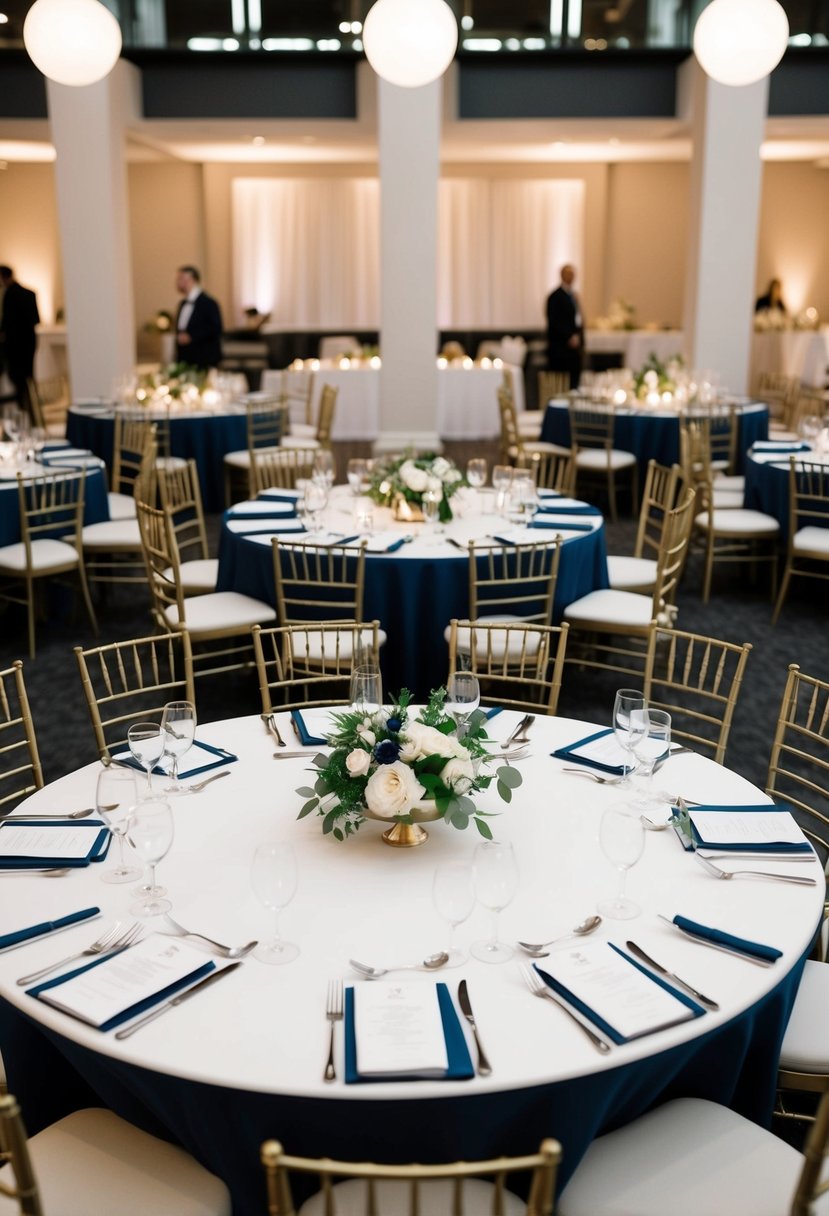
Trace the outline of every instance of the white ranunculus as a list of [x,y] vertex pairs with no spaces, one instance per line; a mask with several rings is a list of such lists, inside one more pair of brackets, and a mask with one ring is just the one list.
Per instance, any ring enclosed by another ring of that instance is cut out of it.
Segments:
[[456,755],[457,740],[453,737],[445,735],[436,729],[421,722],[412,722],[406,726],[401,742],[406,750],[400,754],[406,758],[419,759],[432,755],[436,755],[449,758]]
[[447,761],[440,773],[442,780],[458,794],[466,794],[473,784],[474,776],[474,766],[469,758],[453,757]]
[[437,457],[432,464],[432,473],[436,478],[445,479],[447,474],[452,468],[450,463],[445,457]]
[[360,777],[365,775],[368,771],[370,767],[371,759],[370,753],[360,748],[354,748],[347,756],[345,762],[346,769],[351,777]]
[[407,461],[400,467],[399,475],[404,485],[414,492],[421,493],[427,488],[428,480],[428,475],[425,470],[418,467],[411,461]]
[[423,797],[426,791],[417,778],[413,770],[399,760],[391,764],[379,766],[368,780],[365,790],[366,805],[373,814],[384,819],[390,819],[408,813],[412,806]]

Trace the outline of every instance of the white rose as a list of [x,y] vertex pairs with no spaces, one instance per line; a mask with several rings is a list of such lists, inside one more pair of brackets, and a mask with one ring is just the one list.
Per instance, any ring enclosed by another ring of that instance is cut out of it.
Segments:
[[646,372],[644,376],[644,383],[649,387],[656,387],[658,384],[658,375],[656,371],[651,369]]
[[437,494],[443,497],[443,484],[439,477],[427,475],[427,489],[434,494]]
[[368,744],[373,747],[376,742],[376,735],[367,725],[362,725],[357,727],[357,734]]
[[414,722],[407,725],[401,740],[402,748],[400,757],[408,761],[435,755],[449,758],[457,755],[458,742],[456,738],[445,735],[436,729],[421,722]]
[[345,762],[346,768],[351,777],[360,777],[366,774],[369,770],[371,759],[370,752],[356,748],[347,755]]
[[432,472],[435,477],[445,479],[446,475],[452,468],[450,463],[445,457],[437,457],[432,464]]
[[424,796],[425,790],[418,780],[412,769],[399,760],[391,764],[379,766],[368,780],[365,790],[366,805],[373,814],[384,819],[390,819],[407,813],[415,803]]
[[428,480],[428,476],[425,470],[418,468],[412,461],[407,461],[401,467],[399,471],[400,478],[406,486],[414,492],[421,493],[427,488]]
[[458,794],[464,794],[468,792],[472,785],[474,777],[474,770],[472,762],[468,758],[454,757],[447,761],[440,773],[442,780]]

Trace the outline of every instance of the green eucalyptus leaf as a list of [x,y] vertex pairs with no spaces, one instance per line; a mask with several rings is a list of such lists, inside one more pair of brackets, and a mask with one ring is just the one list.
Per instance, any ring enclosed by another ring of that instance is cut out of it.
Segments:
[[305,803],[296,818],[301,819],[305,817],[318,807],[320,799],[314,798]]
[[482,819],[476,816],[474,821],[479,832],[482,837],[487,840],[492,840],[493,836],[488,824]]

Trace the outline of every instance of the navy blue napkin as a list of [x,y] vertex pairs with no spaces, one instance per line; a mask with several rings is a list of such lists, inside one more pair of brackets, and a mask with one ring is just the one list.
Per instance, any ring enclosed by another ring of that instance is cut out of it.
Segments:
[[100,914],[100,908],[96,906],[87,908],[52,921],[44,922],[0,936],[0,950],[5,950],[50,934],[77,923],[83,922]]
[[534,517],[527,526],[530,528],[543,529],[549,529],[559,531],[568,531],[591,532],[595,530],[591,524],[549,519]]
[[[786,842],[753,844],[744,841],[737,843],[713,843],[703,840],[691,818],[693,838],[693,847],[714,849],[725,852],[730,851],[738,852],[811,854],[812,848],[807,839],[796,843]],[[766,813],[793,810],[788,803],[733,806],[703,805],[691,808],[690,815],[698,811],[730,813],[739,812]]]
[[264,521],[279,520],[287,521],[296,519],[296,508],[291,512],[280,511],[268,512],[262,512],[246,511],[242,509],[234,508],[227,513],[227,518],[231,520],[249,520],[253,521],[258,520]]
[[[107,854],[110,842],[110,833],[108,827],[102,826],[99,832],[89,834],[92,841],[85,856],[77,858],[61,858],[21,856],[4,856],[0,858],[0,869],[26,869],[56,867],[84,867],[93,862],[103,861]],[[71,828],[78,830],[88,830],[91,825],[77,822],[58,821],[53,823],[36,822],[38,828],[48,828],[57,827],[62,829]],[[0,827],[0,831],[7,826],[35,826],[34,822],[21,819],[6,820]]]
[[625,769],[624,765],[608,765],[579,755],[576,749],[590,743],[599,738],[613,734],[612,728],[606,728],[568,745],[558,749],[551,754],[555,757],[569,761],[613,775],[624,775]]
[[295,490],[282,490],[274,488],[261,491],[257,496],[261,500],[267,500],[289,502],[296,505],[301,495],[299,491]]
[[782,956],[782,951],[776,948],[739,937],[713,927],[706,926],[679,915],[673,916],[673,922],[678,928],[712,943],[724,945],[761,959],[773,962]]
[[[238,760],[238,756],[224,749],[196,740],[186,754],[191,764],[196,759],[197,766],[183,771],[179,771],[179,778],[183,780],[193,777]],[[145,773],[146,769],[127,751],[113,753],[113,758],[117,759],[119,763],[135,769],[140,772]],[[219,758],[198,766],[198,757],[193,756],[192,752],[199,750]],[[164,776],[169,776],[169,771],[156,765],[152,771],[155,775]]]
[[[471,1079],[475,1073],[464,1034],[447,987],[445,983],[436,983],[437,992],[447,1051],[448,1067],[440,1079],[453,1080]],[[392,1080],[416,1080],[421,1078],[414,1074],[379,1076],[362,1076],[357,1070],[353,988],[345,988],[344,1026],[345,1052],[345,1084],[381,1082]]]
[[542,500],[537,508],[537,513],[561,514],[562,515],[578,515],[601,516],[601,511],[597,508],[588,504],[581,506],[555,506],[555,500],[546,499],[548,500]]
[[488,721],[504,711],[502,706],[495,706],[485,711],[485,716]]
[[308,731],[300,710],[295,709],[291,711],[291,716],[298,736],[303,745],[307,746],[312,745],[322,746],[327,745],[327,738],[312,736]]

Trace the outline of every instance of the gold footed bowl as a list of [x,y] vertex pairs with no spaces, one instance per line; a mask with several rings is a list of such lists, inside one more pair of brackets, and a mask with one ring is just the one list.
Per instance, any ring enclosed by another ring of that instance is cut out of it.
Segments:
[[[382,835],[383,842],[393,848],[411,848],[424,844],[428,839],[428,833],[420,824],[440,819],[440,815],[433,800],[423,800],[413,805],[409,813],[414,822],[410,824],[393,821]],[[374,814],[366,808],[363,812],[365,818],[388,824],[388,820]]]

